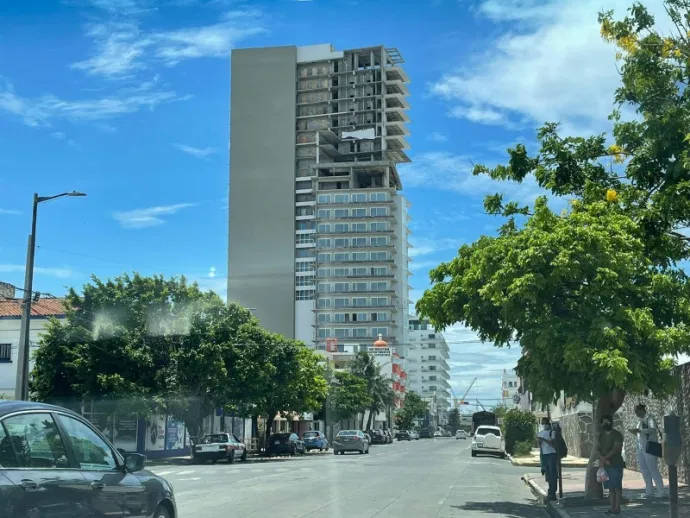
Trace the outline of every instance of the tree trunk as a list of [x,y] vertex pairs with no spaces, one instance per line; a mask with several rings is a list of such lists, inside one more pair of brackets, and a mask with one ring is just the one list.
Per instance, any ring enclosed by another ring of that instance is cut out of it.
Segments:
[[588,462],[585,483],[585,499],[599,499],[603,498],[603,489],[601,484],[596,481],[596,473],[598,469],[599,454],[598,449],[598,444],[600,429],[599,421],[602,415],[608,415],[613,416],[621,406],[625,397],[625,392],[619,390],[615,390],[611,392],[603,395],[593,404],[593,437],[592,448]]

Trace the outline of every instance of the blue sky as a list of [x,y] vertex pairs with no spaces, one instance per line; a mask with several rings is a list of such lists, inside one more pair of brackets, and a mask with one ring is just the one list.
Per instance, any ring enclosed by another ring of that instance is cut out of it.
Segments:
[[[65,198],[40,205],[34,289],[62,296],[68,286],[81,286],[91,273],[105,279],[127,270],[148,274],[183,275],[225,296],[227,261],[227,218],[229,110],[229,52],[231,48],[331,42],[338,50],[380,44],[399,48],[410,79],[410,163],[400,167],[406,194],[412,204],[413,299],[427,286],[427,270],[454,255],[459,245],[494,231],[501,221],[482,214],[483,195],[500,190],[521,201],[531,201],[539,192],[532,181],[507,187],[470,174],[472,163],[496,164],[503,160],[506,148],[520,141],[532,146],[536,129],[543,121],[560,121],[568,133],[587,134],[606,130],[613,92],[618,81],[613,49],[600,40],[596,18],[599,9],[614,8],[621,14],[630,2],[619,0],[583,0],[576,2],[525,0],[389,0],[372,2],[327,0],[242,2],[217,0],[68,0],[51,2],[6,2],[0,24],[0,279],[22,287],[32,192],[48,195],[75,189],[89,193],[87,198]],[[480,377],[475,394],[481,398],[497,398],[500,370],[513,365],[519,353],[466,342],[475,334],[456,326],[446,334],[451,345],[454,389],[460,393],[475,374]]]

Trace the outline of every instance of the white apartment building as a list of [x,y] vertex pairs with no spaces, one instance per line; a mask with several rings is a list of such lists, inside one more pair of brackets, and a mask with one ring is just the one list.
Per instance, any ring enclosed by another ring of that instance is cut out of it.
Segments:
[[[22,307],[22,300],[11,297],[0,297],[0,396],[7,399],[14,399],[16,379],[18,350]],[[31,352],[29,369],[33,369],[33,355],[49,322],[50,318],[66,319],[63,299],[49,298],[32,303],[32,313],[30,327],[30,346]]]
[[403,61],[397,50],[378,46],[339,51],[329,44],[234,50],[232,56],[230,206],[230,231],[228,299],[253,309],[264,327],[304,342],[318,350],[332,354],[336,367],[346,364],[357,351],[367,351],[380,334],[393,350],[407,342],[408,272],[408,203],[401,194],[402,186],[396,165],[410,160],[406,155],[408,78],[400,65]]
[[416,392],[426,401],[430,404],[430,408],[434,414],[440,417],[441,422],[450,406],[450,385],[449,348],[442,334],[435,331],[429,321],[409,315],[408,343],[404,350],[407,374],[407,390]]

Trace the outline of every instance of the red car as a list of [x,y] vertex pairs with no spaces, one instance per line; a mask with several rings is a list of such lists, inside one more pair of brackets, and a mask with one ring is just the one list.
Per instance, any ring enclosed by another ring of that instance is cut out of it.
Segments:
[[247,452],[246,445],[235,436],[229,433],[206,434],[199,443],[195,444],[193,451],[193,456],[194,460],[203,462],[210,459],[213,463],[220,459],[225,459],[229,463],[233,463],[236,459],[247,460]]

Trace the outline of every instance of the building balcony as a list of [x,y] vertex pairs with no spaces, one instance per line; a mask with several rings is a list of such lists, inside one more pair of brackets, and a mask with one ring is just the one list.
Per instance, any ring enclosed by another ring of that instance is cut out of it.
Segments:
[[386,66],[384,69],[386,82],[391,81],[399,81],[403,83],[409,83],[409,78],[402,67],[396,66]]
[[368,290],[360,291],[350,290],[338,291],[334,290],[324,291],[319,290],[318,292],[320,296],[331,294],[338,295],[348,295],[357,296],[362,295],[366,296],[387,295],[392,296],[397,298],[395,290]]

